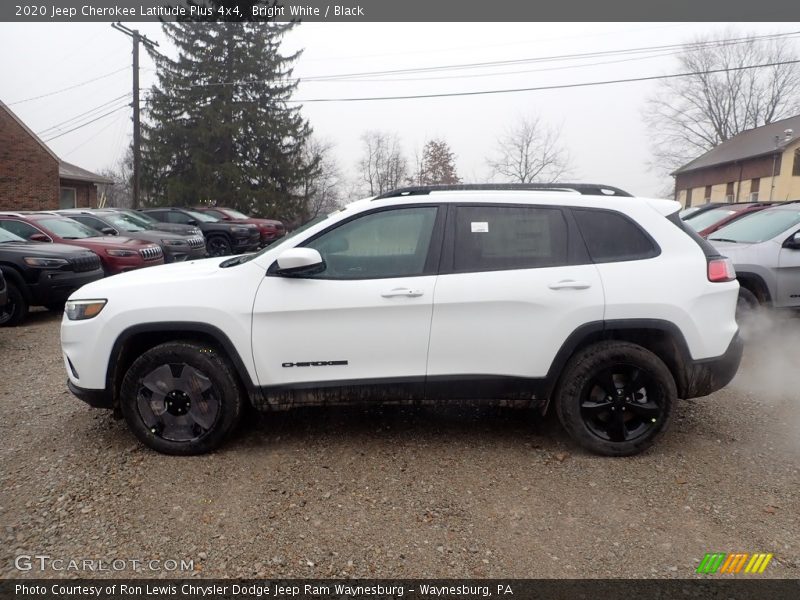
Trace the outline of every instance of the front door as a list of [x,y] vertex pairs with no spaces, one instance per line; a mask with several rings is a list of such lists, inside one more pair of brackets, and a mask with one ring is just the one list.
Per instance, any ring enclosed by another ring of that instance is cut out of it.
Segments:
[[792,307],[800,306],[800,249],[782,247],[779,252],[777,274],[777,301],[775,305],[781,307]]
[[369,212],[332,226],[301,246],[318,250],[326,263],[326,269],[317,275],[301,278],[278,276],[272,268],[260,286],[254,302],[252,344],[259,384],[264,387],[333,387],[374,383],[378,389],[394,382],[416,384],[421,389],[425,373],[436,272],[441,244],[442,211],[435,205],[413,205]]

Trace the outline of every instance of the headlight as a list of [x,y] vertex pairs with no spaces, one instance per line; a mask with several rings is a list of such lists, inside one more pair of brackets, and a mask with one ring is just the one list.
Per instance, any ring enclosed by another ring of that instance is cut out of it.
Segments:
[[233,227],[232,230],[235,233],[249,233],[250,229],[246,227],[236,226],[238,227]]
[[67,301],[65,305],[65,314],[69,320],[85,320],[90,319],[98,315],[106,304],[108,300],[102,299],[94,300],[77,300]]
[[182,246],[188,244],[183,240],[162,240],[159,242],[163,245],[168,246]]
[[58,268],[70,264],[66,259],[57,258],[23,257],[23,260],[27,266],[41,268]]
[[105,251],[109,256],[116,257],[129,257],[138,255],[138,251],[128,250],[110,249]]

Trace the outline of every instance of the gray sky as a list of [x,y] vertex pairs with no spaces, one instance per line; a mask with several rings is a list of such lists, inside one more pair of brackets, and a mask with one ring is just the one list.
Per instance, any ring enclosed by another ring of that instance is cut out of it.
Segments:
[[[616,185],[639,195],[655,195],[666,183],[649,170],[648,132],[640,114],[646,97],[654,91],[655,81],[582,88],[476,96],[370,102],[305,103],[303,111],[318,136],[334,143],[336,157],[347,176],[355,177],[362,133],[370,128],[398,132],[409,160],[428,138],[443,137],[456,154],[458,172],[465,181],[487,178],[490,172],[486,162],[496,146],[496,139],[521,116],[538,116],[561,129],[563,142],[571,153],[574,179]],[[517,59],[675,44],[700,34],[727,30],[728,24],[654,23],[305,23],[294,29],[285,39],[285,52],[305,49],[295,68],[295,76],[310,77]],[[36,133],[131,91],[130,39],[104,23],[1,24],[0,29],[0,97]],[[365,77],[358,81],[301,83],[296,99],[425,94],[553,85],[664,74],[677,71],[675,56],[635,58],[629,56],[428,73]],[[94,171],[111,165],[122,157],[131,134],[130,110],[124,109],[48,143],[61,158]],[[735,33],[768,33],[797,30],[798,23],[734,24]],[[170,51],[157,23],[127,24],[161,43],[162,51]],[[27,102],[18,102],[116,71],[120,72],[68,91]],[[153,64],[142,51],[141,87],[148,87],[154,80]],[[42,138],[59,133],[51,129]],[[109,104],[112,109],[125,100]]]

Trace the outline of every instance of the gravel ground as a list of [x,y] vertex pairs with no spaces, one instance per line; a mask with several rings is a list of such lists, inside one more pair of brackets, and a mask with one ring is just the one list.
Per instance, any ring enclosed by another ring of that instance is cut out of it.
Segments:
[[[59,316],[36,311],[26,326],[0,330],[0,577],[77,576],[76,571],[17,572],[13,558],[26,554],[65,559],[193,560],[192,577],[688,577],[706,552],[774,552],[766,577],[800,577],[800,402],[796,389],[800,367],[800,319],[768,321],[754,325],[742,369],[730,387],[707,398],[680,403],[671,430],[659,445],[642,456],[623,459],[596,458],[574,447],[553,418],[538,420],[523,411],[504,409],[308,409],[250,419],[242,431],[215,454],[194,458],[166,457],[144,449],[110,412],[90,409],[67,392],[58,341]],[[133,571],[129,566],[111,576],[175,576],[174,572]]]

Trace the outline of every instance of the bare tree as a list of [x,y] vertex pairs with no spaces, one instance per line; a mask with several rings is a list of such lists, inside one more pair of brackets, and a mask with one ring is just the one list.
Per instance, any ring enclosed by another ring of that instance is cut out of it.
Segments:
[[126,153],[115,165],[107,167],[100,171],[100,174],[113,180],[114,184],[102,184],[98,186],[98,203],[102,206],[124,208],[128,208],[132,206],[132,186],[133,164],[133,156],[131,147],[128,147]]
[[455,156],[447,143],[441,139],[434,139],[427,142],[423,147],[422,154],[417,166],[418,172],[415,178],[420,185],[441,184],[456,184],[460,182],[455,166]]
[[366,186],[368,195],[378,195],[400,186],[408,177],[408,163],[402,153],[399,138],[396,134],[378,131],[366,131],[361,138],[365,150],[359,165],[361,179]]
[[[755,128],[797,113],[800,108],[800,70],[796,64],[779,64],[799,58],[796,49],[787,38],[756,39],[752,36],[738,36],[736,31],[728,30],[721,34],[697,38],[685,45],[682,53],[678,58],[680,72],[698,72],[691,76],[661,80],[655,92],[647,101],[644,118],[649,127],[654,168],[663,173],[668,173],[744,130]],[[768,67],[734,70],[729,69],[761,64],[774,64]]]
[[314,169],[308,169],[301,183],[300,193],[304,203],[306,220],[313,219],[319,215],[331,212],[339,207],[342,178],[341,172],[333,153],[333,143],[312,136],[305,145],[303,151],[303,162],[307,165],[315,165]]
[[539,117],[523,118],[506,132],[497,142],[497,152],[494,157],[486,160],[494,173],[511,182],[522,183],[544,182],[545,183],[556,182],[569,172],[570,166],[569,154],[560,141],[560,130],[554,127],[550,127],[543,123]]

